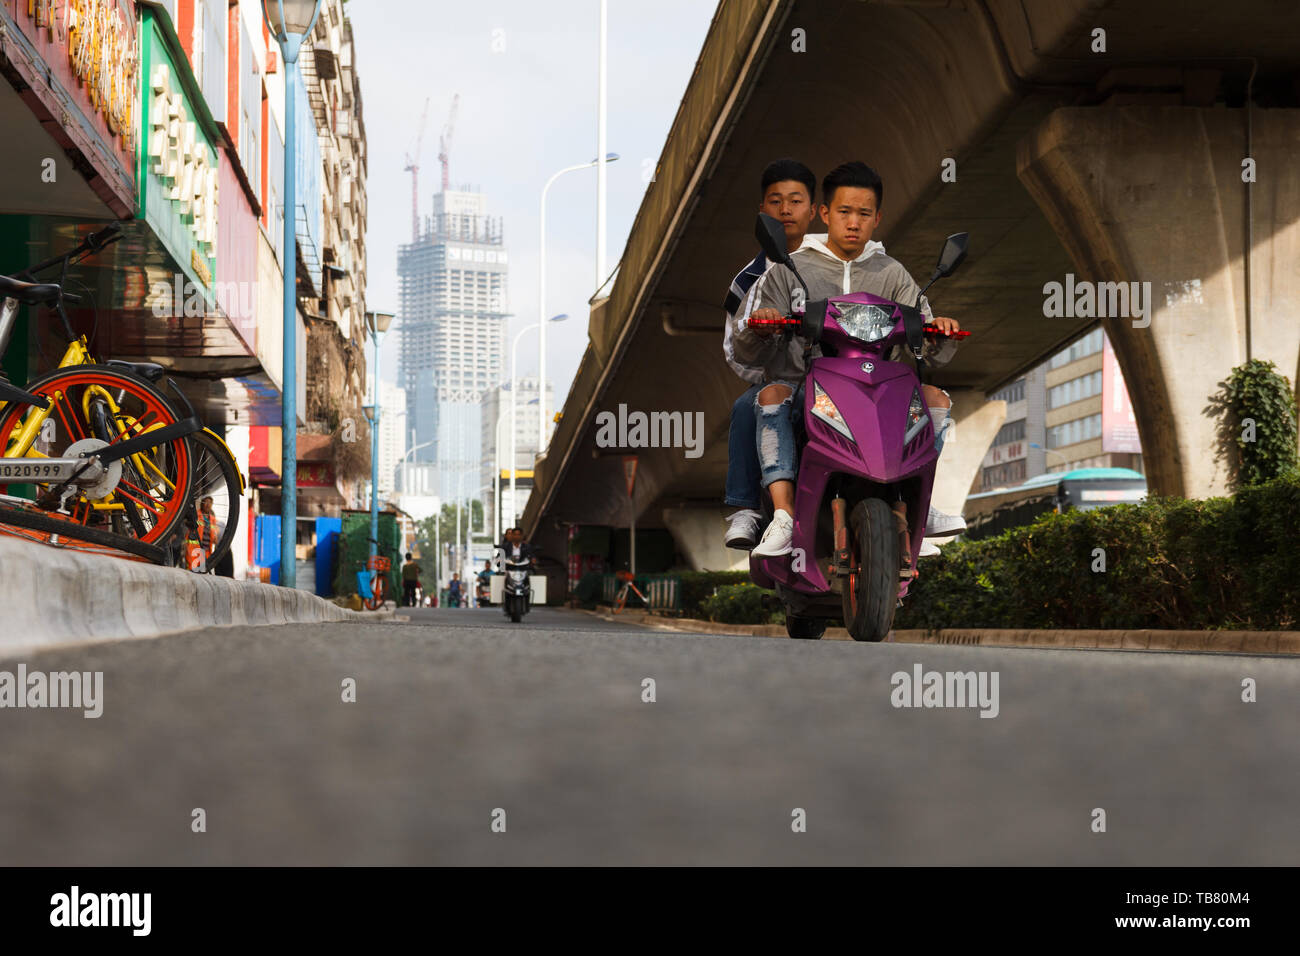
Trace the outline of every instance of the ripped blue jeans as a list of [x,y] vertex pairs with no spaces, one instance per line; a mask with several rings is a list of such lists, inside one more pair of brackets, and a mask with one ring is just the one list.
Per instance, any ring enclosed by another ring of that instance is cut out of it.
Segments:
[[776,481],[785,480],[793,481],[796,476],[796,446],[793,416],[800,413],[802,406],[802,383],[788,380],[778,380],[764,383],[764,388],[770,385],[786,385],[792,392],[780,404],[764,403],[760,400],[761,389],[755,393],[756,429],[755,437],[761,472],[761,486],[766,488]]
[[[803,386],[801,382],[779,380],[764,383],[764,388],[770,385],[786,385],[793,392],[780,403],[763,403],[759,397],[761,389],[754,391],[754,402],[756,414],[756,444],[761,471],[761,484],[764,489],[776,481],[796,479],[797,467],[794,416],[801,413],[803,401]],[[934,429],[936,452],[941,455],[948,428],[951,424],[951,405],[946,408],[931,408],[930,413]],[[945,396],[952,400],[946,391],[941,390]]]

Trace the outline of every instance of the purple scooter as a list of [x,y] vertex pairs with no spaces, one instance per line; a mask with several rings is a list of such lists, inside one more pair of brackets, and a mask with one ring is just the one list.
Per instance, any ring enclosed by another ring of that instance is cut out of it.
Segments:
[[[750,577],[757,586],[775,589],[785,606],[790,638],[820,639],[830,618],[841,617],[855,641],[881,641],[891,630],[895,612],[913,579],[926,525],[937,458],[933,426],[921,392],[921,382],[913,365],[884,360],[895,345],[905,344],[919,362],[925,335],[945,335],[925,320],[920,308],[859,292],[808,303],[804,314],[768,322],[820,345],[824,356],[812,359],[804,384],[802,413],[796,423],[799,448],[791,555],[750,559]],[[787,252],[783,227],[779,221],[760,213],[756,235],[768,259],[788,266],[804,284]],[[958,233],[947,238],[934,273],[920,295],[938,278],[950,275],[966,256],[968,233]],[[771,503],[765,498],[764,508],[770,517]]]

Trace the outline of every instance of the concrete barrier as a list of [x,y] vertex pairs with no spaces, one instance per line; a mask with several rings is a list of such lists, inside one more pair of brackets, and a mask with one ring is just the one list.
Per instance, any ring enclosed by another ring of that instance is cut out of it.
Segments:
[[0,654],[61,645],[131,637],[150,637],[208,627],[389,619],[393,611],[364,613],[347,610],[308,592],[255,582],[235,580],[46,545],[0,534]]

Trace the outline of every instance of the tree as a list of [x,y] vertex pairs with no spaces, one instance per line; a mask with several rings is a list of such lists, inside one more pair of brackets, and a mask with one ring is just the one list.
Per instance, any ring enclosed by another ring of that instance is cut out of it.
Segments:
[[[471,500],[469,510],[462,505],[460,509],[460,538],[456,540],[457,518],[457,506],[453,503],[444,503],[439,514],[439,528],[440,542],[444,549],[451,544],[465,541],[465,523],[468,517],[471,521],[471,527],[475,529],[483,527],[483,503],[477,500]],[[416,543],[422,555],[432,555],[435,549],[434,516],[430,516],[417,523]],[[480,542],[484,540],[484,535],[476,535],[474,540]],[[492,536],[489,532],[486,540],[491,540]]]

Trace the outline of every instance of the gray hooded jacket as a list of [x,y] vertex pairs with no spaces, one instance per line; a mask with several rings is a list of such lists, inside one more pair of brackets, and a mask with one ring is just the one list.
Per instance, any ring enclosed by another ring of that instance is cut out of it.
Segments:
[[[905,304],[914,304],[920,289],[903,265],[885,254],[883,244],[870,240],[861,254],[852,261],[840,260],[819,237],[808,237],[803,246],[791,256],[807,285],[809,302],[850,293],[870,293]],[[791,314],[796,290],[802,291],[794,273],[782,264],[771,266],[753,286],[737,314],[736,328],[732,338],[736,362],[746,366],[763,368],[765,381],[800,381],[806,373],[804,354],[807,341],[796,335],[787,343],[778,335],[760,336],[748,327],[748,317],[759,308],[773,308],[787,315]],[[922,353],[927,363],[936,366],[947,364],[955,354],[957,339],[926,340]],[[892,361],[905,361],[909,352],[900,344],[886,358]],[[928,322],[934,320],[928,301],[922,298],[920,306]],[[820,356],[820,349],[814,345],[810,357]]]

